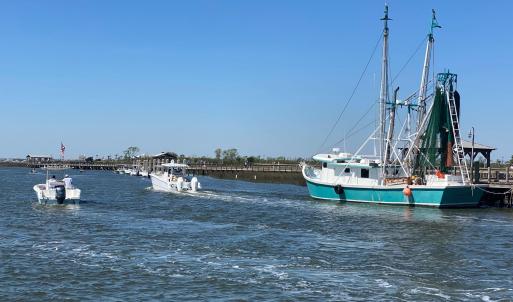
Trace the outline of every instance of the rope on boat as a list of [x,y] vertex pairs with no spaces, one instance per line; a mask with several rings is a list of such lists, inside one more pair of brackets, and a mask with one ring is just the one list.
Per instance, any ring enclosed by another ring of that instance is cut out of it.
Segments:
[[512,188],[505,192],[497,192],[489,191],[481,187],[473,185],[473,188],[476,188],[481,190],[485,192],[490,194],[501,195],[505,195],[509,194],[513,192],[513,188]]

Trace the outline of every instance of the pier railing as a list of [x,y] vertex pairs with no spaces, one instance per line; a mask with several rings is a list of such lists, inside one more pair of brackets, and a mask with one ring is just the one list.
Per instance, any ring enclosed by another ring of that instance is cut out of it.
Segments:
[[189,170],[196,171],[221,171],[234,172],[238,171],[261,172],[273,172],[296,173],[301,173],[301,166],[298,164],[264,164],[242,165],[227,165],[205,164],[190,164]]
[[[54,166],[58,166],[75,169],[98,170],[114,170],[120,167],[126,166],[127,167],[137,166],[145,170],[151,171],[160,168],[162,164],[169,162],[170,161],[150,161],[152,162],[145,161],[130,163],[108,162],[95,162],[73,161],[62,161],[64,162],[40,163],[19,162],[11,164],[14,166],[23,166],[33,168],[40,168],[49,165]],[[217,164],[207,163],[203,164],[191,163],[189,165],[191,171],[228,171],[268,172],[301,173],[301,167],[299,163],[293,164],[282,164],[278,163],[270,164],[250,164],[246,165],[242,164]]]
[[510,167],[493,168],[489,167],[490,168],[479,168],[479,182],[490,183],[513,184],[513,169]]

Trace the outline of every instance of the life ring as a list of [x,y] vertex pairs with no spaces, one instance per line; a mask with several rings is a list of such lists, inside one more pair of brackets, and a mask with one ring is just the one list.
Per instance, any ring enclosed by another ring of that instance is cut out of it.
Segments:
[[343,194],[344,191],[342,186],[340,185],[336,185],[334,188],[336,194],[341,195],[339,194]]

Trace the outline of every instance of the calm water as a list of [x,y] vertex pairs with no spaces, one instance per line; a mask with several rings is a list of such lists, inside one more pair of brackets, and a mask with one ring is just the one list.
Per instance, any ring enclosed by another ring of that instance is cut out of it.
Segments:
[[444,210],[320,202],[309,199],[305,187],[262,184],[204,178],[200,179],[206,191],[196,196],[153,192],[147,179],[114,174],[110,172],[71,171],[75,184],[83,189],[83,202],[78,206],[39,206],[31,186],[44,180],[44,175],[30,175],[28,169],[12,169],[2,168],[0,175],[0,300],[40,301],[53,299],[119,301],[164,300],[278,300],[282,301],[305,300],[317,301],[330,300],[511,300],[513,295],[513,211],[505,209]]

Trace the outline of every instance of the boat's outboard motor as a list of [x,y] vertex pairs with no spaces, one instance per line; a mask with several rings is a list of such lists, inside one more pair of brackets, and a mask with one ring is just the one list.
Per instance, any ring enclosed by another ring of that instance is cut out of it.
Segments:
[[193,177],[190,182],[191,190],[192,192],[196,192],[197,191],[199,187],[199,183],[197,178],[195,177]]
[[183,187],[184,179],[182,177],[178,177],[177,182],[176,180],[176,185],[177,191],[182,191]]
[[66,197],[66,191],[64,186],[62,185],[60,185],[55,187],[55,197],[58,204],[63,204],[64,201]]

